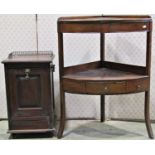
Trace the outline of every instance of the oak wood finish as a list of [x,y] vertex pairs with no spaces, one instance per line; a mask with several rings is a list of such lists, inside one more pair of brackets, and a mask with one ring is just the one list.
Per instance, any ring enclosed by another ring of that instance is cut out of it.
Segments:
[[9,133],[14,133],[19,134],[17,133],[46,132],[50,132],[54,130],[54,93],[52,88],[53,86],[53,73],[54,65],[52,65],[53,57],[52,55],[37,54],[29,55],[20,55],[14,56],[10,55],[7,59],[3,61],[5,69],[6,88],[7,98],[8,115],[9,125]]
[[[151,124],[149,110],[150,82],[150,78],[151,56],[151,48],[152,26],[152,20],[150,16],[137,16],[139,15],[131,16],[119,16],[100,16],[66,17],[62,17],[58,19],[58,41],[59,51],[60,85],[60,92],[61,112],[60,125],[58,133],[58,139],[62,137],[65,124],[65,92],[70,93],[83,94],[100,95],[101,109],[101,122],[105,121],[105,95],[127,94],[134,93],[145,92],[145,111],[144,111],[147,130],[150,138],[154,138],[153,133],[151,128]],[[106,33],[116,33],[119,32],[147,32],[146,47],[146,66],[139,66],[128,64],[123,64],[115,62],[110,62],[105,59],[105,37]],[[100,60],[84,64],[75,65],[75,66],[64,67],[64,60],[63,37],[63,33],[100,33]]]

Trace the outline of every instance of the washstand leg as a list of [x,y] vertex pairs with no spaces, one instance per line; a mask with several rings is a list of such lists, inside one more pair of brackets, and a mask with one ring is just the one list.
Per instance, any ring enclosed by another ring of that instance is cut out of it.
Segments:
[[60,103],[60,109],[61,113],[60,118],[60,123],[57,136],[59,139],[62,138],[64,129],[65,127],[65,119],[66,121],[65,114],[65,92],[63,91],[61,92]]
[[145,94],[145,102],[144,113],[146,126],[149,138],[154,139],[154,137],[151,125],[150,114],[150,91],[146,91]]

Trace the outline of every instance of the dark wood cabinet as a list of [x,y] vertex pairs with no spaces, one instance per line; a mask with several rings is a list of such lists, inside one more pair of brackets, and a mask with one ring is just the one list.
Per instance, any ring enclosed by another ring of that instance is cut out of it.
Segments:
[[50,132],[54,131],[54,106],[53,77],[54,65],[52,64],[53,58],[53,54],[30,54],[24,55],[20,54],[12,54],[4,61],[3,61],[5,68],[6,87],[7,99],[8,112],[9,126],[9,132],[11,133],[46,132]]
[[[58,133],[58,138],[62,138],[65,125],[65,93],[87,94],[94,95],[100,95],[101,113],[101,122],[105,122],[105,95],[109,95],[126,94],[143,92],[145,93],[144,110],[145,121],[149,137],[154,138],[153,132],[151,126],[150,116],[149,112],[150,102],[150,81],[151,55],[152,33],[152,20],[150,16],[142,16],[134,15],[130,16],[126,15],[127,16],[92,16],[66,17],[62,17],[58,19],[58,37],[59,59],[60,87],[61,114],[60,121],[60,125]],[[106,33],[117,33],[121,33],[126,32],[126,33],[133,32],[146,32],[146,65],[142,66],[127,64],[122,64],[120,63],[107,61],[105,57],[105,41]],[[65,67],[64,62],[64,54],[65,56],[64,47],[64,33],[92,33],[96,33],[100,34],[100,60],[88,63]]]

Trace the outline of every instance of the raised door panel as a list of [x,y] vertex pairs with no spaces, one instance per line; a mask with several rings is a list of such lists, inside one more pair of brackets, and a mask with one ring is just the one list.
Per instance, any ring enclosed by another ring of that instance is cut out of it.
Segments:
[[20,108],[25,108],[40,107],[41,105],[41,82],[40,75],[35,75],[28,78],[28,79],[23,76],[18,76],[16,77],[17,87],[17,104],[19,107]]
[[26,74],[25,70],[27,70],[24,68],[22,69],[10,69],[9,72],[9,84],[10,90],[9,88],[11,100],[10,98],[10,103],[12,114],[12,119],[15,120],[19,117],[28,117],[41,116],[45,116],[49,115],[51,107],[51,103],[50,84],[50,77],[48,69],[31,68],[29,74]]

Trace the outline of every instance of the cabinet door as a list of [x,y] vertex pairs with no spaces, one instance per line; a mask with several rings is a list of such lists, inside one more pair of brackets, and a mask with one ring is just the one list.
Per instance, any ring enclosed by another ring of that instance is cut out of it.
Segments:
[[48,68],[22,68],[20,69],[9,69],[8,74],[8,80],[10,98],[9,104],[11,111],[11,123],[12,123],[11,127],[14,128],[18,129],[27,128],[49,128],[50,126],[50,118],[52,111],[51,95],[50,84],[50,69]]

